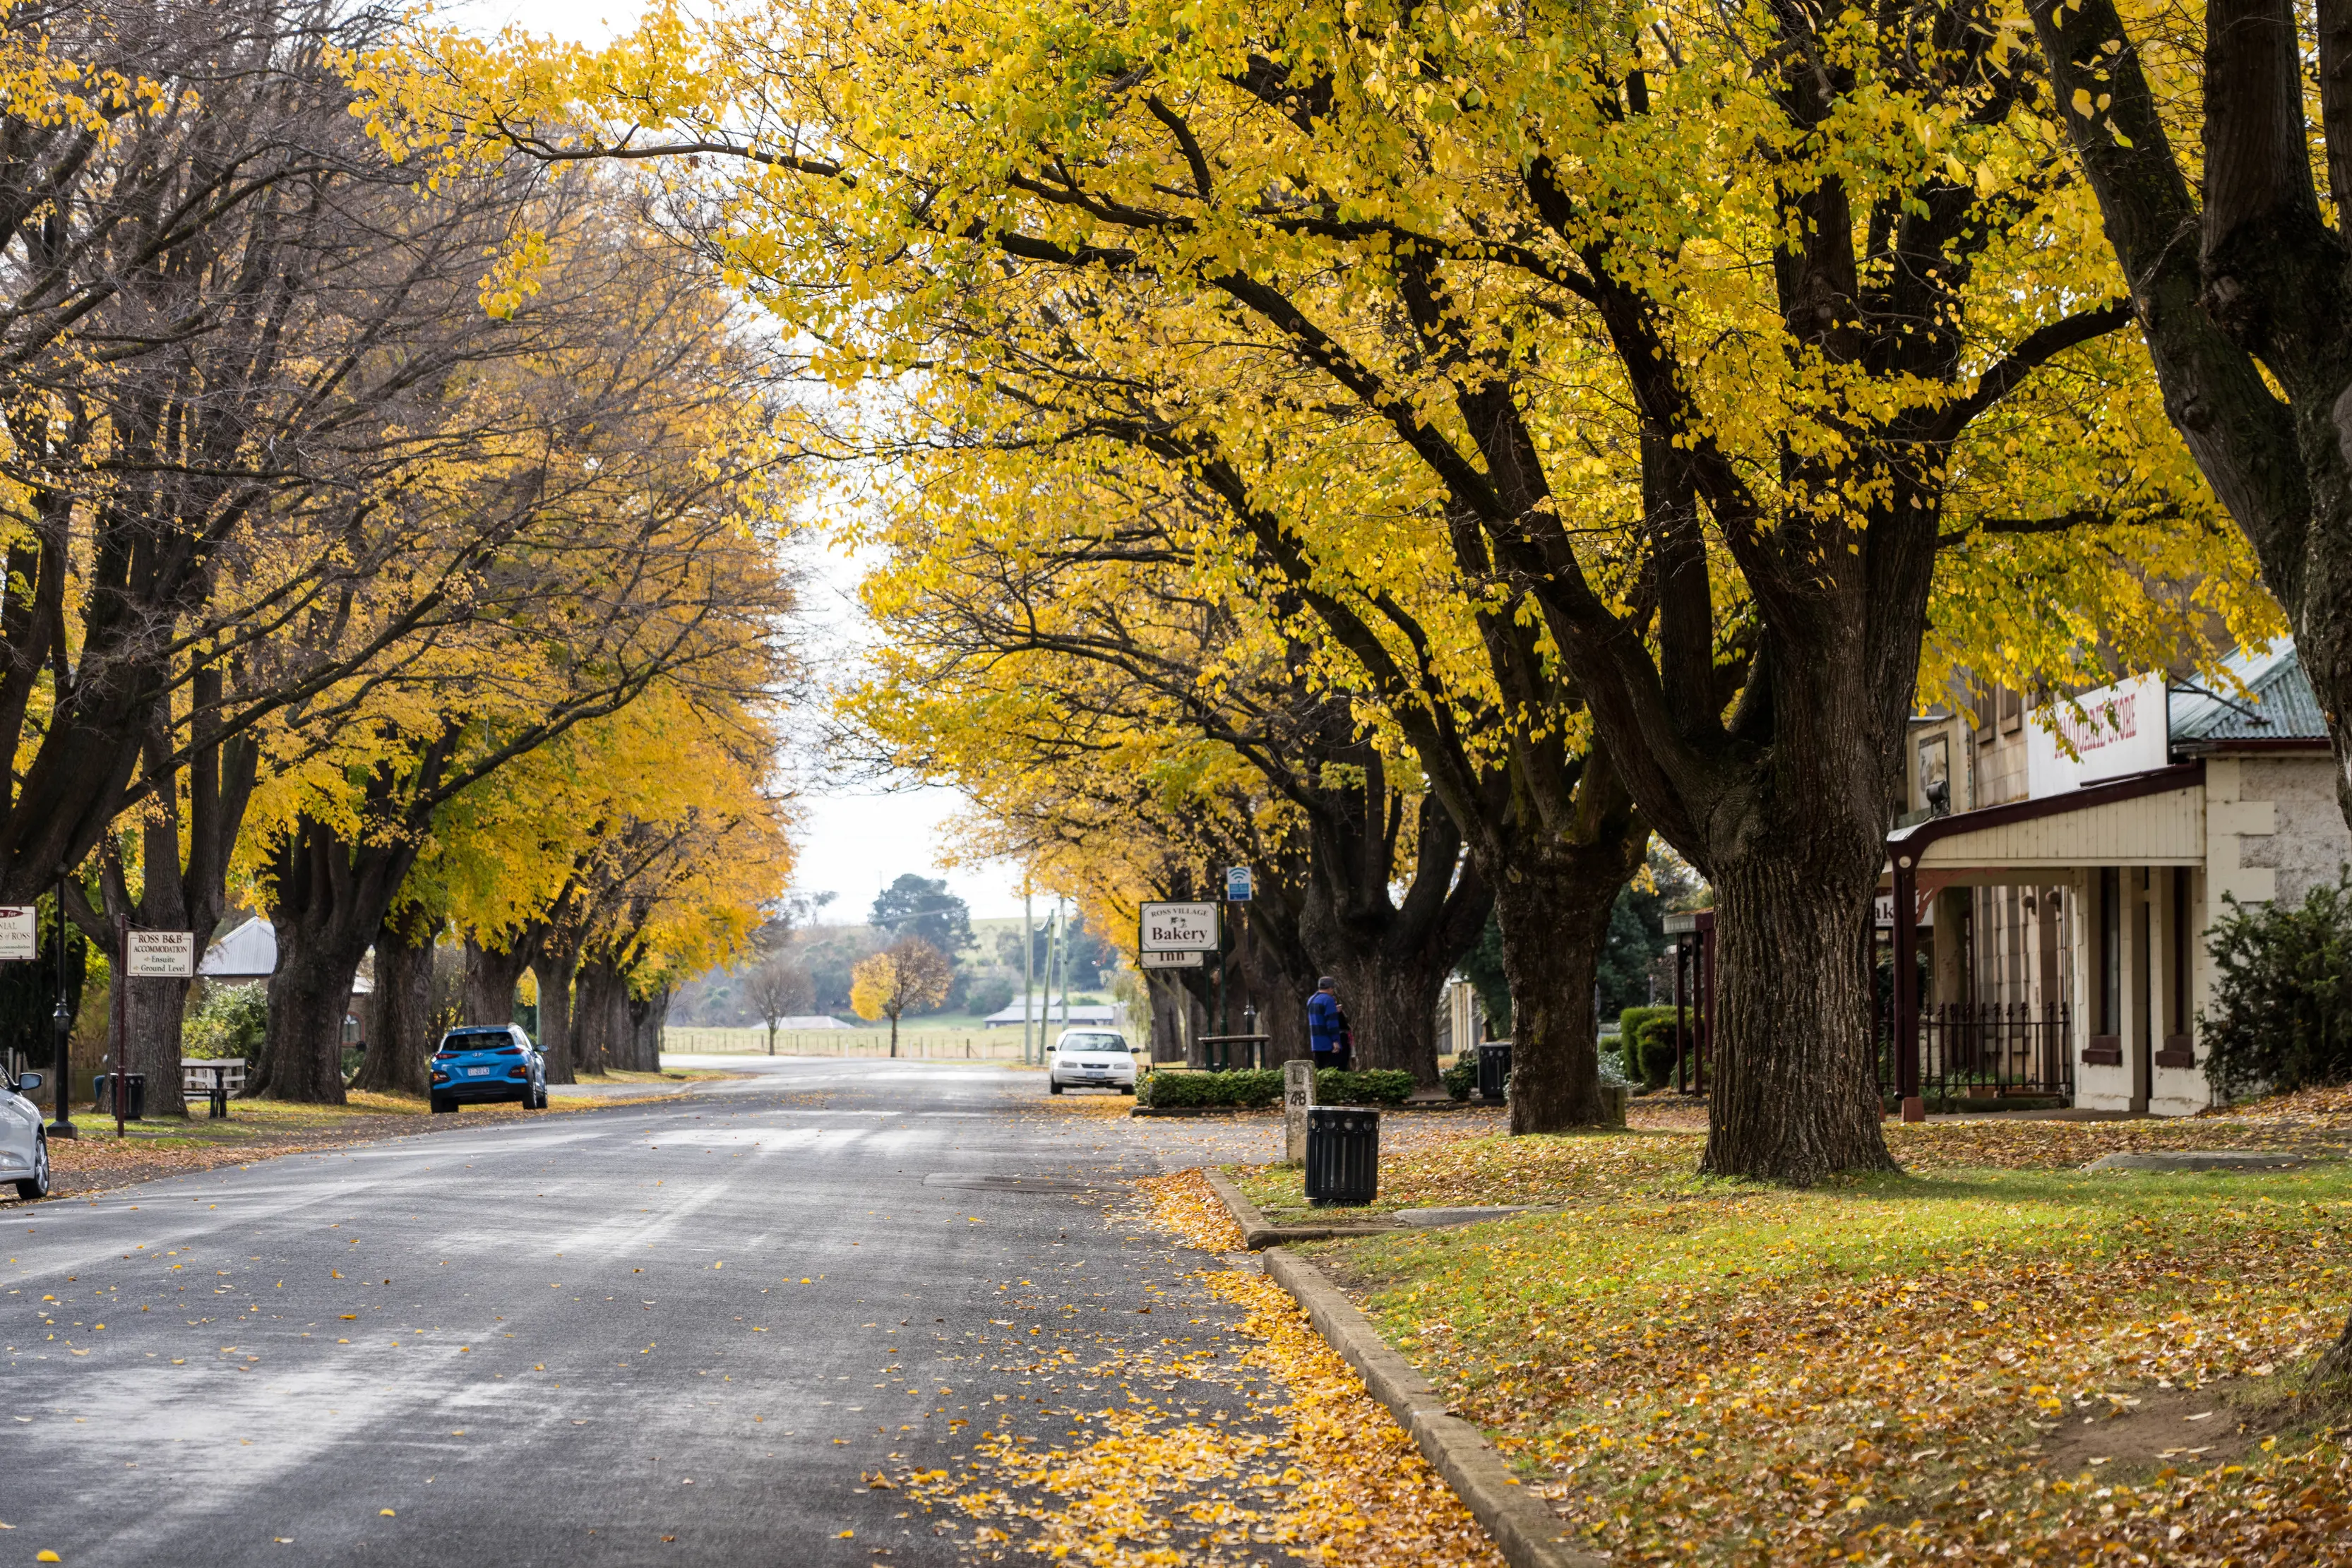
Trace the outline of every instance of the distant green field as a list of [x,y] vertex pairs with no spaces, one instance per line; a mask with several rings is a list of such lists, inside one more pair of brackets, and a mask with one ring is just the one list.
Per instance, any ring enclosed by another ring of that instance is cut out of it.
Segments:
[[[943,1025],[928,1019],[919,1026],[902,1026],[899,1032],[899,1055],[928,1060],[1019,1060],[1023,1031],[1018,1028],[982,1029],[975,1019],[961,1025]],[[888,1029],[866,1027],[835,1030],[778,1030],[774,1046],[778,1054],[829,1056],[883,1056],[889,1052]],[[767,1032],[761,1028],[669,1027],[663,1031],[664,1052],[761,1054],[767,1051]]]

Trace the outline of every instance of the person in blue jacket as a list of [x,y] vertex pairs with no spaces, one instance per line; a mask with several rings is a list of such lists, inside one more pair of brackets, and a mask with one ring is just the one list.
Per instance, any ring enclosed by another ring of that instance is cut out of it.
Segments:
[[1311,1061],[1318,1070],[1339,1066],[1347,1026],[1336,993],[1336,979],[1325,977],[1318,979],[1317,990],[1307,1002],[1307,1012]]

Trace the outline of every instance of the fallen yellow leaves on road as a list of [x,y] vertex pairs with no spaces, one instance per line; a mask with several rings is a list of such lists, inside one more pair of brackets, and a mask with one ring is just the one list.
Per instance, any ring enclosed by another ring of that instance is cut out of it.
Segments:
[[1223,1254],[1240,1250],[1244,1245],[1244,1234],[1199,1171],[1190,1170],[1161,1177],[1147,1177],[1138,1184],[1153,1203],[1155,1218],[1190,1246],[1206,1252]]
[[[962,1470],[912,1470],[901,1481],[912,1500],[972,1526],[965,1552],[982,1560],[1035,1556],[1112,1568],[1303,1561],[1344,1568],[1503,1568],[1499,1552],[1350,1369],[1325,1345],[1283,1291],[1255,1271],[1211,1267],[1195,1277],[1212,1296],[1237,1311],[1150,1342],[1107,1335],[1100,1362],[1036,1365],[1055,1392],[999,1407]],[[1214,1253],[1238,1249],[1242,1238],[1197,1171],[1140,1181],[1155,1218],[1192,1246]],[[1039,1417],[1066,1438],[1014,1433],[1017,1421]],[[1096,1399],[1062,1404],[1092,1390]]]

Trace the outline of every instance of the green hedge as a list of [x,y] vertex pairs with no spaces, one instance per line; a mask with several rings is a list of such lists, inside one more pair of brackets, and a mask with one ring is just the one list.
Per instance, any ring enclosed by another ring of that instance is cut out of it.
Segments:
[[1476,1082],[1476,1066],[1475,1051],[1466,1051],[1457,1055],[1453,1064],[1441,1072],[1441,1081],[1453,1101],[1465,1103],[1475,1090]]
[[1139,1082],[1137,1093],[1139,1104],[1159,1108],[1187,1106],[1260,1106],[1278,1103],[1283,1091],[1281,1071],[1273,1070],[1243,1070],[1223,1071],[1156,1071]]
[[[1244,1070],[1218,1072],[1181,1071],[1151,1072],[1138,1084],[1138,1103],[1150,1107],[1213,1106],[1257,1107],[1279,1103],[1283,1090],[1283,1074],[1277,1070]],[[1413,1086],[1411,1073],[1392,1070],[1354,1071],[1323,1070],[1317,1074],[1316,1099],[1322,1104],[1401,1104],[1410,1096]]]
[[1666,1018],[1651,1019],[1643,1025],[1636,1047],[1641,1066],[1641,1082],[1652,1089],[1663,1087],[1674,1077],[1676,1046],[1675,1024],[1670,1013]]
[[2346,868],[2336,885],[2312,885],[2299,906],[2272,903],[2245,906],[2227,897],[2227,911],[2208,936],[2217,974],[2210,1003],[2201,1021],[2208,1082],[2228,1096],[2352,1082],[2352,868]]
[[1318,1104],[1340,1105],[1402,1104],[1410,1097],[1414,1084],[1411,1073],[1399,1070],[1323,1070],[1317,1073],[1316,1098]]
[[1640,1006],[1624,1009],[1620,1015],[1621,1030],[1618,1044],[1625,1075],[1635,1082],[1646,1082],[1640,1053],[1640,1040],[1643,1030],[1649,1024],[1663,1019],[1671,1028],[1675,1009],[1672,1007]]

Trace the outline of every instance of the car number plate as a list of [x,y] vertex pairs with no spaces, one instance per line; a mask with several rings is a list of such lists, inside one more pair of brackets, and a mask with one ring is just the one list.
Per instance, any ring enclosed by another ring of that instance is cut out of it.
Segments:
[[487,1067],[474,1067],[466,1070],[467,1077],[481,1077],[490,1075],[493,1070]]

